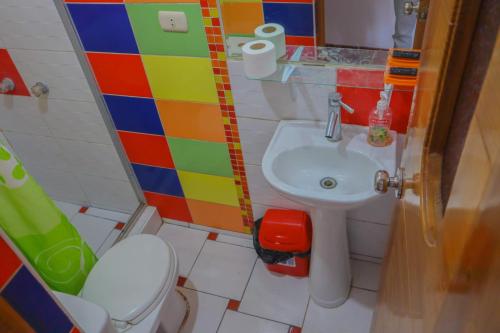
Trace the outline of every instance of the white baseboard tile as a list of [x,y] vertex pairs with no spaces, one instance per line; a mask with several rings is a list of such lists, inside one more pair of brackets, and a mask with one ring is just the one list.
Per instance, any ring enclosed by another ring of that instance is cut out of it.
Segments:
[[383,258],[375,257],[373,257],[365,255],[353,253],[351,251],[350,256],[351,260],[352,259],[364,261],[371,262],[375,263],[380,264],[383,262]]
[[128,233],[127,237],[138,234],[151,234],[156,235],[163,223],[161,218],[156,207],[150,206],[146,206],[141,213],[134,225],[132,229]]
[[225,230],[196,224],[192,223],[188,225],[190,228],[200,230],[211,232],[213,232],[230,236],[237,237],[245,239],[251,239],[253,235],[229,231]]
[[190,223],[182,221],[179,221],[174,219],[166,218],[162,218],[163,222],[170,224],[186,227],[189,227]]

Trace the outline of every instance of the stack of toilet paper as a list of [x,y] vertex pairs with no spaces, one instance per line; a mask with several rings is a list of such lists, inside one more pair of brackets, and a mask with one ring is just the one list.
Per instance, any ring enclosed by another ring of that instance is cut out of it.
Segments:
[[255,30],[255,34],[256,40],[247,43],[243,45],[242,50],[245,74],[250,78],[257,79],[266,77],[274,73],[277,68],[277,59],[283,57],[286,53],[285,32],[283,26],[278,24],[270,23],[259,26]]

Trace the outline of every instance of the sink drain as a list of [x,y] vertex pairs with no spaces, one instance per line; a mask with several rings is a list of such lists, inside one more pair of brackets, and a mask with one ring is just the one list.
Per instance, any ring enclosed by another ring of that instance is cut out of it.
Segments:
[[337,186],[337,182],[334,178],[330,177],[325,177],[320,180],[320,186],[325,189],[332,189],[336,187]]

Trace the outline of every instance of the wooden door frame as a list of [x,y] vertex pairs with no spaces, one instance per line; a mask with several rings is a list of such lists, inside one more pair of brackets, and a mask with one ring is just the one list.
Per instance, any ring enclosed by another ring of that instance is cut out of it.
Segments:
[[326,27],[325,18],[325,7],[324,0],[316,0],[315,3],[315,22],[316,42],[316,46],[325,46],[326,33],[325,31]]

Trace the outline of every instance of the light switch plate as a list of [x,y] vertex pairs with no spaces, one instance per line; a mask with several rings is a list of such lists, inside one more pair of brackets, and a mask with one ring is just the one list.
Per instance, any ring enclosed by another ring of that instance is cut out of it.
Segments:
[[163,30],[167,32],[188,32],[188,24],[186,15],[184,12],[172,11],[159,11],[158,16],[160,25]]

